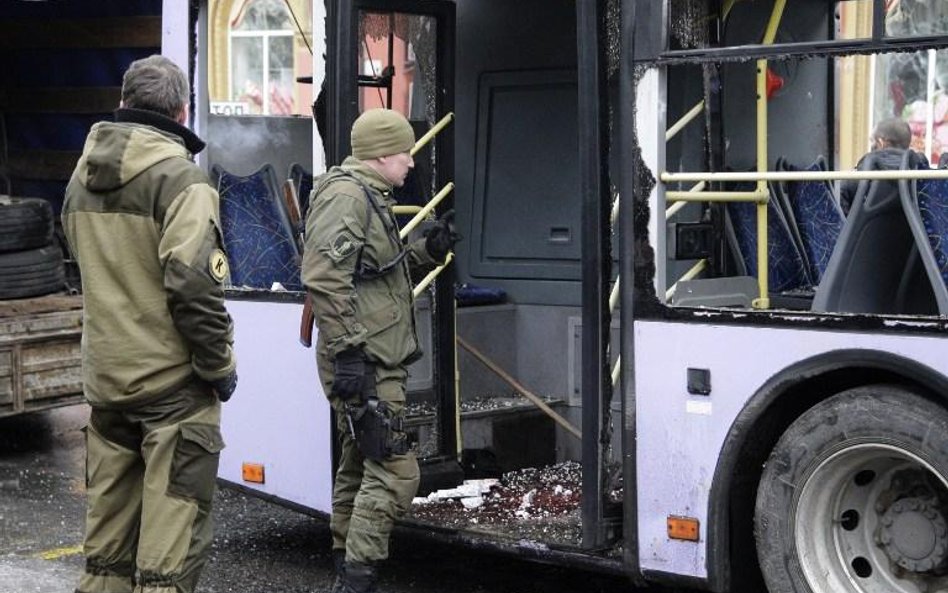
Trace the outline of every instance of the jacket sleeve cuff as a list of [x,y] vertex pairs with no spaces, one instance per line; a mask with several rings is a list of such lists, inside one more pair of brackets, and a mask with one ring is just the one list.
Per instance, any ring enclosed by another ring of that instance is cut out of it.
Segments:
[[352,348],[361,348],[365,346],[367,330],[361,323],[355,322],[352,326],[350,331],[340,336],[327,341],[327,348],[332,359],[339,353]]
[[215,368],[209,368],[199,363],[199,361],[192,359],[192,366],[196,374],[202,379],[206,381],[215,381],[228,376],[236,370],[236,358],[230,343],[226,347],[226,365]]
[[426,248],[426,238],[421,238],[409,244],[409,250],[411,254],[411,259],[412,263],[418,266],[434,266],[443,264],[445,262],[433,258]]

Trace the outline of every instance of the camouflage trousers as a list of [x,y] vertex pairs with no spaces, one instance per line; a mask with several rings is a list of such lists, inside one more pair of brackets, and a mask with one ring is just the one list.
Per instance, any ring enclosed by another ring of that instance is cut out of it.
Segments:
[[190,593],[194,591],[212,541],[211,503],[215,491],[219,454],[223,447],[220,429],[220,404],[207,387],[194,385],[183,389],[161,400],[133,410],[113,410],[93,409],[87,431],[87,484],[88,502],[84,548],[86,564],[76,593]]
[[[365,458],[359,450],[357,442],[351,436],[341,399],[330,397],[330,403],[334,411],[339,442],[340,458],[334,481],[331,522],[332,544],[333,550],[345,550],[346,561],[371,564],[388,558],[390,536],[395,520],[404,515],[417,491],[419,483],[419,467],[413,453],[392,456],[382,462]],[[408,373],[403,368],[389,369],[379,366],[376,370],[376,388],[379,399],[388,403],[393,413],[402,415],[404,408]],[[332,363],[320,357],[319,365],[320,376],[326,393],[330,392],[332,380]]]

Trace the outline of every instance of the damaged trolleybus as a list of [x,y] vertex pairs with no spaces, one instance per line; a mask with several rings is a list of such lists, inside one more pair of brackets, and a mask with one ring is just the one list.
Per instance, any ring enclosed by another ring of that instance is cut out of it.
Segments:
[[[310,512],[329,512],[333,462],[330,412],[318,383],[313,352],[297,343],[304,298],[300,285],[297,210],[305,217],[312,177],[349,154],[349,125],[362,110],[381,105],[402,111],[417,129],[416,169],[399,196],[403,233],[419,233],[426,219],[454,207],[463,240],[451,264],[416,286],[416,321],[427,355],[411,367],[408,424],[422,468],[422,489],[403,525],[435,537],[552,562],[627,573],[636,582],[673,583],[720,592],[841,593],[948,591],[948,224],[948,172],[937,168],[948,139],[948,2],[937,0],[518,0],[202,0],[163,3],[163,51],[188,63],[195,85],[194,124],[210,146],[202,159],[220,191],[224,238],[232,270],[227,304],[235,320],[241,384],[225,411],[221,479],[256,494]],[[911,149],[898,152],[897,164],[865,152],[876,121],[901,118],[912,129]],[[851,208],[844,214],[836,196],[842,180],[858,181]]]

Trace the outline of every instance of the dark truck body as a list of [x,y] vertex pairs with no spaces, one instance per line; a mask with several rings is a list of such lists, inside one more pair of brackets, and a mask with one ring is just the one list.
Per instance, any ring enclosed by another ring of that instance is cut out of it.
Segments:
[[[111,119],[111,112],[118,107],[123,72],[132,61],[161,51],[161,0],[72,0],[64,1],[0,3],[0,70],[0,193],[18,197],[43,198],[51,203],[54,222],[58,224],[65,187],[79,157],[87,133],[95,122]],[[60,294],[17,300],[0,300],[0,417],[53,408],[82,402],[80,341],[82,316],[81,297]],[[67,259],[67,287],[78,287],[75,269]]]

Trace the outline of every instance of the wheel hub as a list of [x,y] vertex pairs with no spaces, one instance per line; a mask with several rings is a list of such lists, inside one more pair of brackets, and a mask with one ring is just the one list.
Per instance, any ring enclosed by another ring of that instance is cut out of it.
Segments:
[[910,497],[901,499],[893,503],[880,518],[880,542],[889,558],[901,567],[914,572],[921,572],[931,570],[943,562],[948,554],[948,525],[937,505],[937,499],[918,497]]

